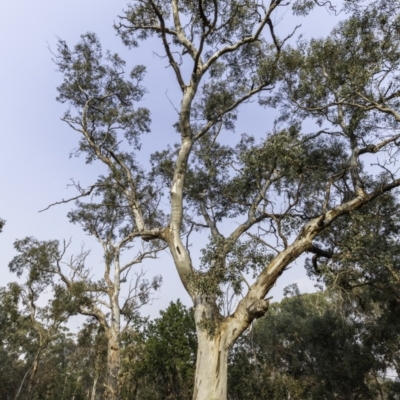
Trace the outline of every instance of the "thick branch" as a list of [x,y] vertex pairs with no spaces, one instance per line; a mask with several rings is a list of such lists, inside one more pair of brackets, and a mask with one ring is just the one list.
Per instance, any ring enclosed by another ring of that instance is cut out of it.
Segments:
[[[330,210],[324,215],[318,217],[307,223],[293,243],[275,257],[271,262],[261,273],[245,297],[239,303],[234,315],[235,318],[248,320],[249,316],[247,309],[249,302],[256,299],[263,300],[278,278],[288,266],[302,254],[313,249],[317,251],[317,248],[312,246],[313,239],[340,216],[351,212],[360,208],[382,194],[400,186],[400,179],[398,179],[368,194],[361,195],[345,203]],[[328,252],[323,254],[331,256]],[[322,254],[322,250],[320,250],[320,254]]]

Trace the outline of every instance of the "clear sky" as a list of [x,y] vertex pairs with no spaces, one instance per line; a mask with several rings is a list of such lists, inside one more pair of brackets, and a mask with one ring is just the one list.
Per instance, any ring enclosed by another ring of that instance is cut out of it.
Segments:
[[[91,263],[94,270],[101,267],[101,254],[97,244],[82,232],[78,226],[71,225],[66,218],[67,212],[72,208],[72,204],[57,206],[43,213],[37,213],[51,203],[75,195],[74,190],[66,187],[72,178],[84,185],[93,182],[102,169],[100,164],[86,165],[83,159],[69,157],[70,152],[77,146],[78,138],[60,119],[65,107],[55,101],[57,87],[61,82],[61,76],[56,70],[49,47],[55,50],[58,36],[74,46],[81,34],[90,31],[97,33],[104,47],[120,54],[130,65],[143,64],[147,66],[148,72],[145,84],[148,89],[144,105],[152,110],[152,133],[145,139],[142,162],[146,163],[146,154],[164,148],[166,144],[174,142],[172,124],[177,119],[168,97],[177,102],[177,86],[171,71],[153,52],[162,54],[162,49],[155,39],[141,44],[141,48],[130,51],[122,45],[112,26],[126,4],[124,0],[3,0],[0,4],[0,106],[1,125],[0,134],[2,152],[0,158],[0,216],[8,221],[0,237],[0,287],[15,279],[8,271],[8,263],[14,255],[13,242],[26,236],[34,236],[41,240],[72,238],[75,250],[84,242],[92,251]],[[147,307],[143,312],[154,316],[172,300],[179,298],[189,305],[189,299],[183,289],[169,256],[165,254],[158,260],[145,265],[149,277],[155,274],[163,274],[164,284],[152,307]],[[271,113],[253,104],[244,107],[237,126],[237,133],[245,132],[261,135],[267,131],[273,119]],[[300,30],[307,37],[325,35],[339,20],[322,9],[300,22],[304,24]],[[282,295],[282,288],[291,283],[298,282],[301,291],[313,291],[313,283],[308,280],[302,267],[299,263],[283,275],[272,294],[277,301]],[[285,15],[281,23],[282,30],[290,29],[294,24],[292,17]]]

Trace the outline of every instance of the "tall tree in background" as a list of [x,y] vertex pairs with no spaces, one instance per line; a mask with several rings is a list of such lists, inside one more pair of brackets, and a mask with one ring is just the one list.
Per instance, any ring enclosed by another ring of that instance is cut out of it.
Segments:
[[[129,4],[116,28],[125,44],[133,48],[151,36],[157,36],[163,44],[167,63],[172,69],[181,92],[178,121],[175,127],[181,141],[151,157],[152,169],[146,172],[138,165],[135,155],[140,149],[140,135],[149,131],[149,110],[134,106],[143,96],[142,80],[145,67],[138,66],[126,77],[124,60],[108,52],[105,57],[95,34],[83,34],[81,42],[72,49],[60,40],[56,62],[65,79],[59,90],[59,100],[71,106],[62,119],[81,136],[79,152],[86,154],[88,163],[98,159],[110,169],[109,189],[120,194],[119,206],[131,223],[127,232],[134,241],[165,243],[169,249],[183,285],[193,301],[198,343],[195,385],[193,395],[194,400],[227,399],[227,370],[229,349],[254,320],[264,315],[269,305],[267,295],[281,274],[306,251],[321,256],[328,255],[318,238],[348,215],[400,186],[395,167],[390,161],[397,147],[398,134],[394,123],[397,88],[395,55],[390,56],[398,42],[397,28],[390,31],[391,43],[385,27],[381,34],[379,18],[363,32],[363,18],[369,18],[369,8],[340,26],[327,42],[314,41],[310,45],[311,57],[304,53],[304,45],[294,51],[285,45],[297,28],[282,39],[276,30],[274,22],[278,11],[292,8],[296,14],[305,15],[319,2],[272,0],[268,5],[255,0],[224,1],[142,0]],[[240,105],[257,98],[265,105],[284,105],[281,122],[260,141],[249,135],[243,135],[235,142],[232,135]],[[222,293],[228,284],[239,297],[235,309],[227,316],[221,312]],[[194,260],[189,251],[192,234],[210,238],[199,261]],[[363,158],[369,153],[378,154],[383,173],[375,173],[364,168]],[[317,124],[314,132],[304,133],[300,123],[307,117],[314,117]],[[392,61],[394,72],[377,76],[376,67]],[[169,190],[170,206],[166,207],[159,200]],[[236,226],[230,233],[221,233],[223,227]],[[101,178],[93,187],[103,184]]]
[[[400,23],[399,18],[400,6],[399,2],[387,0],[374,3],[348,1],[346,6],[354,12],[351,18],[339,24],[329,37],[304,43],[296,49],[289,49],[282,58],[284,75],[283,92],[289,94],[283,102],[283,117],[291,120],[313,118],[319,123],[329,122],[337,128],[337,134],[351,140],[353,169],[366,165],[370,165],[359,178],[353,173],[352,179],[370,190],[395,179],[400,135],[398,124],[400,120],[399,110]],[[317,276],[329,287],[336,287],[356,297],[370,338],[370,348],[379,353],[389,368],[399,369],[399,329],[394,325],[398,319],[400,282],[398,253],[399,231],[397,189],[391,193],[384,193],[369,204],[352,215],[348,215],[327,229],[314,243],[314,256],[308,262],[308,270],[311,276]],[[386,149],[386,158],[382,154],[381,149]]]
[[[40,267],[39,269],[35,263],[29,263],[23,270],[18,264],[18,260],[16,257],[9,265],[11,272],[16,272],[18,277],[23,277],[25,281],[22,285],[13,284],[12,292],[18,293],[19,306],[22,308],[19,313],[23,314],[18,318],[24,320],[25,328],[34,339],[30,341],[34,349],[31,364],[19,385],[19,388],[15,396],[15,400],[19,398],[26,379],[27,383],[27,388],[23,397],[29,400],[33,397],[36,384],[36,377],[38,373],[42,356],[48,347],[59,335],[61,329],[61,325],[67,321],[69,315],[58,307],[54,307],[55,303],[50,301],[48,305],[44,306],[39,306],[39,299],[51,286],[53,277],[47,266],[47,253],[49,248],[45,245],[37,249],[36,253],[29,254],[35,257]],[[18,247],[22,243],[20,241],[16,246],[18,250]]]
[[49,298],[48,305],[41,307],[37,306],[37,299],[34,300],[35,308],[33,315],[29,305],[22,301],[26,296],[26,287],[12,282],[7,288],[0,288],[0,400],[21,399],[37,399],[68,400],[89,399],[93,400],[103,398],[105,391],[103,387],[97,387],[97,397],[93,390],[94,383],[93,376],[100,375],[99,380],[103,384],[107,365],[107,342],[103,333],[100,347],[95,335],[91,334],[90,326],[95,325],[94,331],[98,330],[99,324],[87,324],[78,333],[75,338],[60,322],[61,316],[56,317],[56,313],[51,314],[54,298]]
[[20,287],[16,284],[11,283],[6,287],[0,288],[0,374],[2,378],[0,381],[0,392],[2,396],[1,400],[9,398],[16,393],[16,388],[20,387],[23,376],[29,374],[30,362],[28,368],[24,368],[25,366],[19,357],[21,352],[26,354],[28,360],[26,364],[31,360],[31,353],[26,349],[30,347],[29,323],[27,323],[21,314],[19,309],[20,295]]
[[[15,243],[15,247],[19,254],[10,262],[10,271],[20,274],[27,270],[52,282],[55,296],[53,306],[60,314],[69,316],[77,313],[95,318],[102,328],[107,339],[107,370],[106,395],[111,399],[119,398],[120,386],[120,353],[121,333],[138,323],[140,307],[152,301],[152,294],[160,287],[162,277],[156,276],[150,281],[144,279],[144,271],[137,271],[136,276],[132,277],[132,268],[147,258],[155,258],[157,253],[163,247],[154,242],[148,244],[144,242],[141,249],[127,260],[123,253],[133,249],[131,245],[135,235],[121,203],[121,193],[109,191],[108,178],[102,177],[92,190],[102,201],[87,203],[77,202],[75,210],[69,213],[70,221],[81,225],[85,232],[93,236],[102,245],[104,266],[102,279],[96,280],[86,262],[88,252],[83,250],[80,254],[67,260],[66,255],[68,244],[61,246],[58,241],[41,242],[33,238],[26,238]],[[121,284],[129,282],[128,286],[122,300]]]
[[[399,384],[387,378],[387,365],[375,343],[381,341],[382,347],[391,343],[378,334],[381,320],[377,319],[367,322],[351,297],[336,290],[330,290],[309,294],[300,294],[295,284],[285,289],[285,298],[279,303],[272,303],[267,313],[254,324],[252,330],[244,335],[235,345],[231,354],[228,387],[229,398],[233,400],[248,399],[346,399],[398,399]],[[393,321],[384,325],[389,331],[397,326],[397,322]]]

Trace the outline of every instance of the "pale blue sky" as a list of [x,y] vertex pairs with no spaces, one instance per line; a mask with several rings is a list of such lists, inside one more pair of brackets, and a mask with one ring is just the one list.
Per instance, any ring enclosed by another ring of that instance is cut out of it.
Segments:
[[[1,128],[0,133],[2,153],[0,159],[0,216],[8,221],[0,238],[0,287],[15,279],[8,271],[7,264],[15,254],[12,245],[13,241],[30,235],[42,240],[72,238],[76,250],[84,242],[91,248],[93,269],[101,268],[101,254],[96,243],[83,234],[78,226],[70,225],[65,214],[71,209],[72,204],[59,206],[41,214],[37,212],[52,202],[73,196],[74,192],[65,188],[72,178],[85,184],[91,183],[102,170],[100,164],[86,165],[83,159],[69,158],[69,153],[77,144],[78,135],[59,120],[65,108],[55,101],[57,87],[61,81],[61,77],[52,61],[48,46],[55,49],[58,36],[74,46],[81,34],[90,31],[97,33],[104,47],[120,54],[130,65],[145,64],[149,70],[145,83],[149,90],[144,104],[152,110],[152,133],[144,141],[143,156],[175,141],[172,125],[176,118],[172,107],[165,93],[173,100],[178,99],[177,87],[170,69],[165,68],[165,62],[154,56],[153,51],[162,54],[162,49],[155,39],[132,51],[124,47],[111,26],[127,2],[120,0],[3,0],[0,4],[0,103]],[[189,299],[182,287],[169,257],[166,253],[157,261],[145,266],[150,275],[163,274],[164,283],[156,302],[143,312],[156,316],[160,308],[165,308],[169,302],[179,297],[189,306]],[[271,113],[253,104],[244,107],[237,126],[238,133],[246,132],[260,135],[267,131],[273,118]],[[303,26],[300,30],[308,37],[326,35],[338,20],[321,9],[310,17],[302,20]],[[284,274],[272,294],[276,300],[281,297],[283,287],[290,283],[298,282],[302,291],[313,291],[313,283],[308,281],[301,265],[297,265]],[[280,25],[282,29],[291,29],[294,20],[286,14]]]

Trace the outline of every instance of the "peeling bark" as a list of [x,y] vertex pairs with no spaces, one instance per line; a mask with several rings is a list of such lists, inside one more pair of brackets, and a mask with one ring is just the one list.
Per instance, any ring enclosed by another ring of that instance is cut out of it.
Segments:
[[[199,296],[196,300],[195,318],[198,341],[195,382],[193,400],[227,400],[227,383],[228,361],[229,350],[233,346],[237,339],[249,326],[251,322],[249,319],[229,317],[225,318],[221,317],[215,305],[210,301]],[[264,315],[268,307],[265,301],[261,303],[257,302],[251,303],[248,308],[257,315]]]
[[196,369],[196,374],[193,400],[222,400],[227,398],[227,365],[229,346],[225,336],[220,333],[214,336],[210,337],[206,331],[202,331],[198,336],[198,345]]

